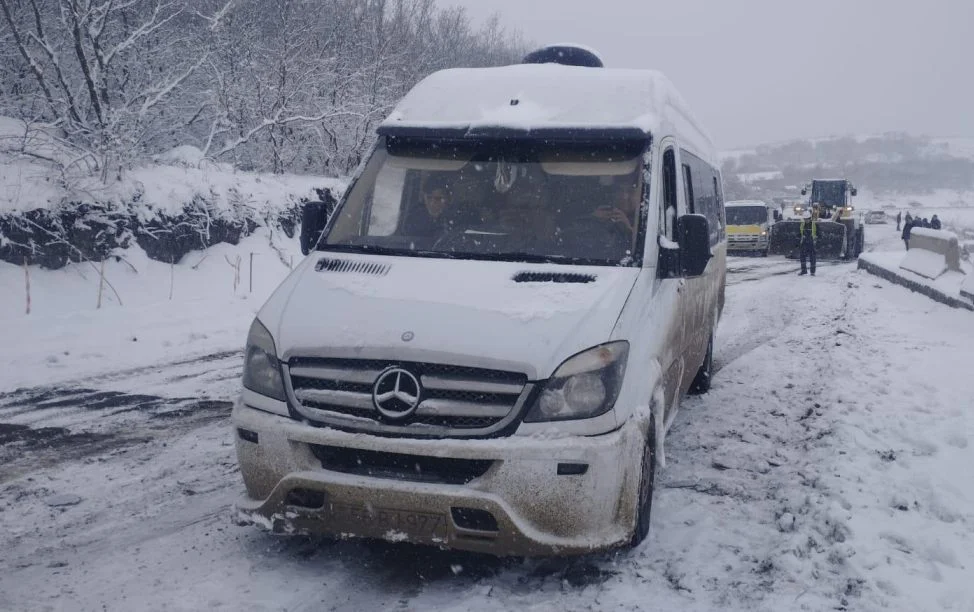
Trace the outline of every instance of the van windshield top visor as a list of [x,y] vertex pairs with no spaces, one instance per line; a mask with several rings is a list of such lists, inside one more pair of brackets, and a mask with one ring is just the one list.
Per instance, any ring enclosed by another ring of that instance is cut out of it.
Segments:
[[645,186],[641,158],[649,142],[645,139],[596,142],[563,142],[514,139],[474,140],[430,140],[382,137],[320,245],[320,249],[432,257],[535,261],[589,265],[637,265],[642,241]]

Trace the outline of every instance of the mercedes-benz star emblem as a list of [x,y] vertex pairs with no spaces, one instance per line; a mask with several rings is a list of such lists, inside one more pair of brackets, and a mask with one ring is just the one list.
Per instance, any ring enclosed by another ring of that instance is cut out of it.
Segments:
[[415,338],[415,334],[411,331],[407,331],[402,334],[401,338],[403,342],[410,342]]
[[414,413],[419,406],[421,394],[421,388],[418,378],[408,371],[394,366],[381,373],[374,384],[372,396],[374,405],[379,412],[388,419],[397,420],[405,419]]

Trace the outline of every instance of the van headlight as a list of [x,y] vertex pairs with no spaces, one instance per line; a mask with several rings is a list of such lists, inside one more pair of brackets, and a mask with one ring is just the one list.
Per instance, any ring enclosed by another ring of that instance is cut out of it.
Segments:
[[565,361],[543,385],[540,394],[524,420],[528,423],[593,418],[611,410],[619,394],[625,374],[629,348],[628,342],[622,341],[598,346],[578,354]]
[[251,325],[246,344],[243,378],[243,386],[251,391],[284,402],[286,398],[280,364],[276,355],[276,349],[272,336],[259,320],[255,319]]

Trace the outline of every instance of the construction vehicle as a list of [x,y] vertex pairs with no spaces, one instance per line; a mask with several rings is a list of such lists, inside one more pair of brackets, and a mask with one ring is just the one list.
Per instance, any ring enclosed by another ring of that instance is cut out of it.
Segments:
[[803,216],[810,216],[818,219],[817,240],[817,255],[819,259],[853,259],[862,252],[864,244],[864,228],[861,216],[853,207],[852,198],[857,195],[857,190],[848,179],[816,179],[803,187],[801,193],[808,198],[793,209],[797,218],[784,220],[775,224],[771,238],[770,253],[781,254],[793,259],[798,257],[801,240],[800,229]]

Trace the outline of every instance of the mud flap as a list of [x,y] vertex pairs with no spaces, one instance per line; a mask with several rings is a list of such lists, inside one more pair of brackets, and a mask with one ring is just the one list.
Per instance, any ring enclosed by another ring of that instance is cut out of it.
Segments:
[[654,393],[651,405],[651,410],[652,424],[655,428],[656,452],[656,459],[660,468],[665,467],[665,436],[667,425],[664,420],[663,412],[659,407],[665,406],[665,397],[662,388],[658,387]]

